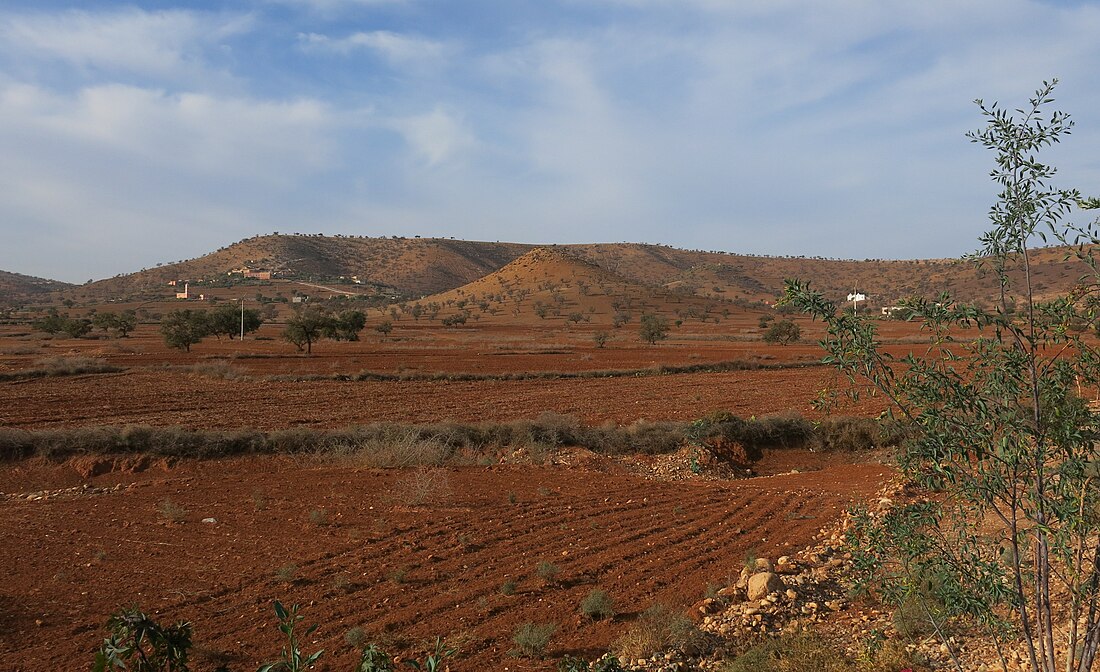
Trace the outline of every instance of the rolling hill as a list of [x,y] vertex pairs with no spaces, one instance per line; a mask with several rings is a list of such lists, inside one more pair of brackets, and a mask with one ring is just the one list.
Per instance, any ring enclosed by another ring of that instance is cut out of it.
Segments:
[[4,271],[0,271],[0,302],[8,305],[30,299],[41,297],[56,291],[74,287],[67,283]]
[[[416,300],[457,289],[502,269],[538,247],[530,244],[391,237],[387,238],[278,234],[249,238],[196,259],[178,262],[69,289],[65,296],[84,301],[122,300],[171,296],[170,280],[183,280],[224,283],[230,273],[244,269],[273,272],[273,278],[339,285],[357,294],[387,296],[399,301]],[[859,290],[870,296],[870,305],[889,305],[908,295],[931,297],[947,290],[966,300],[991,300],[998,290],[993,274],[965,261],[949,259],[915,260],[840,260],[800,257],[767,257],[629,243],[555,245],[540,249],[565,252],[624,281],[684,296],[695,296],[711,300],[771,301],[781,292],[784,278],[795,277],[806,279],[829,296],[842,300],[850,291]],[[1039,297],[1069,290],[1086,269],[1080,262],[1066,261],[1064,248],[1044,248],[1031,251],[1032,277]]]
[[684,318],[708,319],[724,309],[730,313],[730,306],[719,301],[677,293],[659,285],[643,284],[577,256],[570,248],[535,248],[498,270],[461,287],[425,298],[415,303],[442,316],[464,315],[482,322],[524,322],[531,323],[571,321],[607,325],[618,319],[625,319],[649,312]]

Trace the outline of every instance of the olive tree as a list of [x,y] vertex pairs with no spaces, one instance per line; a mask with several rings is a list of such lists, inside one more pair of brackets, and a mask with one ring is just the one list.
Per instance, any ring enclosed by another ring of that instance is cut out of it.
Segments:
[[294,313],[287,321],[282,335],[283,339],[295,345],[299,351],[305,350],[308,354],[312,352],[312,344],[323,337],[325,331],[331,323],[331,316],[320,308],[308,307]]
[[[858,574],[887,601],[898,605],[915,598],[961,671],[952,640],[944,635],[944,619],[956,618],[985,629],[997,646],[1001,667],[1008,670],[1006,641],[1022,642],[1026,667],[1034,672],[1084,672],[1091,669],[1100,645],[1100,476],[1100,421],[1081,397],[1081,385],[1100,385],[1100,350],[1073,325],[1094,325],[1100,317],[1100,271],[1092,255],[1098,225],[1069,225],[1066,219],[1077,206],[1097,204],[1051,183],[1056,170],[1038,160],[1038,153],[1068,135],[1073,124],[1064,112],[1046,112],[1055,83],[1045,84],[1025,106],[1015,112],[977,101],[986,124],[967,137],[994,153],[995,167],[990,174],[1001,190],[989,213],[992,224],[971,260],[998,280],[997,305],[990,309],[955,301],[950,295],[908,301],[906,307],[930,337],[927,351],[897,359],[882,351],[873,320],[839,307],[803,282],[788,280],[784,300],[826,323],[825,360],[849,375],[848,395],[879,394],[890,400],[893,413],[907,420],[914,435],[901,455],[901,469],[910,480],[931,492],[929,496],[880,514],[860,513],[850,535]],[[1036,296],[1029,249],[1047,241],[1066,245],[1066,257],[1082,261],[1083,283],[1065,295],[1043,301]]]
[[781,320],[771,324],[764,333],[763,340],[768,343],[777,343],[782,345],[786,345],[798,341],[801,337],[801,329],[796,323],[790,320]]
[[209,322],[206,312],[187,309],[171,311],[162,320],[160,329],[166,343],[170,347],[183,350],[189,352],[191,346],[198,343],[210,333]]
[[658,341],[668,339],[669,324],[668,320],[660,315],[652,314],[644,314],[641,318],[639,324],[639,337],[645,342],[651,345],[655,345]]

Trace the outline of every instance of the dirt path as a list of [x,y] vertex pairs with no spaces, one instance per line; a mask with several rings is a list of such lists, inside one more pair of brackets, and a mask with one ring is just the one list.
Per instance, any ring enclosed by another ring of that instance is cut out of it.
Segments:
[[[307,622],[322,624],[309,648],[326,648],[324,670],[351,670],[355,653],[343,636],[355,627],[405,653],[438,634],[464,651],[453,670],[550,670],[552,661],[529,661],[508,656],[513,629],[524,621],[557,623],[550,656],[603,651],[637,613],[658,599],[681,606],[702,599],[706,585],[735,577],[747,551],[774,557],[808,544],[851,500],[874,492],[888,473],[881,465],[843,465],[815,472],[722,483],[662,483],[610,471],[508,466],[452,468],[436,474],[423,503],[417,502],[426,472],[361,470],[346,466],[299,464],[279,457],[185,463],[135,474],[109,474],[92,479],[92,486],[125,486],[115,493],[2,500],[0,563],[0,670],[82,669],[90,663],[108,613],[122,605],[138,605],[164,619],[188,619],[194,624],[202,671],[220,656],[230,660],[232,669],[249,670],[280,650],[270,600],[301,603]],[[69,487],[81,481],[70,467],[31,462],[5,465],[0,481],[3,492]],[[587,623],[576,616],[578,603],[595,587],[610,592],[620,614],[613,622]],[[540,561],[552,562],[561,572],[552,585],[535,576]],[[160,512],[167,500],[183,511],[182,522],[166,522]],[[505,581],[516,581],[515,595],[501,593]]]

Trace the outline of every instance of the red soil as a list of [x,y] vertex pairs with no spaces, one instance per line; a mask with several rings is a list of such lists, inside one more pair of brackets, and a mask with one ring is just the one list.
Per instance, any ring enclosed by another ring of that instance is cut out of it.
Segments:
[[[327,649],[320,670],[351,670],[355,652],[343,641],[346,630],[358,626],[399,653],[413,653],[421,642],[442,634],[463,650],[453,670],[550,670],[553,663],[509,657],[513,629],[525,621],[558,623],[549,656],[599,653],[624,631],[634,616],[656,600],[683,607],[702,598],[707,582],[721,583],[736,575],[746,551],[773,558],[804,546],[853,499],[873,494],[887,474],[882,466],[837,465],[815,472],[731,482],[654,482],[624,473],[616,464],[593,458],[587,467],[468,467],[447,469],[441,496],[413,507],[409,487],[417,472],[366,470],[346,465],[299,463],[281,457],[182,463],[133,474],[111,473],[90,479],[93,486],[126,485],[116,493],[1,501],[0,669],[20,671],[85,668],[89,665],[110,611],[134,603],[163,620],[186,619],[193,623],[204,670],[217,655],[228,656],[234,669],[249,669],[277,655],[280,645],[270,600],[301,604],[307,622],[322,625],[305,647]],[[29,461],[6,466],[0,474],[0,490],[7,492],[66,487],[83,482],[72,467]],[[610,592],[620,613],[612,622],[590,623],[577,616],[577,604],[595,587]],[[559,583],[548,586],[534,574],[537,563],[546,560],[561,568]],[[162,522],[157,509],[168,499],[187,511],[184,522]],[[295,564],[292,583],[276,579],[277,569]],[[516,595],[504,596],[499,588],[507,580],[517,581]],[[311,523],[311,512],[324,510],[328,525]]]

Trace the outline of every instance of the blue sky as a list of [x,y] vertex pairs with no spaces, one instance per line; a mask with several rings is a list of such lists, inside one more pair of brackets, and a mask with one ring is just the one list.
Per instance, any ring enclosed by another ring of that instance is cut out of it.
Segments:
[[836,0],[828,2],[776,0],[258,0],[231,2],[72,2],[7,0],[0,16],[0,269],[81,282],[202,254],[245,237],[270,231],[435,236],[542,243],[634,241],[747,253],[899,258],[956,256],[974,249],[996,190],[987,177],[992,157],[962,136],[981,123],[973,98],[1019,105],[1045,79],[1060,77],[1057,105],[1078,122],[1073,136],[1049,154],[1065,185],[1100,192],[1100,2]]

